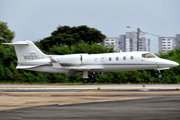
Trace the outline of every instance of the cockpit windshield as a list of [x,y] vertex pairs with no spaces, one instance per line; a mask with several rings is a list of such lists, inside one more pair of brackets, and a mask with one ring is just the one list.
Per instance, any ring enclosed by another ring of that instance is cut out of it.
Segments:
[[147,58],[156,58],[156,56],[150,53],[145,53],[147,54],[142,54],[142,57]]

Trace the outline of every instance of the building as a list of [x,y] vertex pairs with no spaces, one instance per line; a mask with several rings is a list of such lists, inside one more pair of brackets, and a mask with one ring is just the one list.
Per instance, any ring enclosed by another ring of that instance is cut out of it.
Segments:
[[176,43],[176,47],[179,47],[180,45],[180,34],[176,34],[176,38],[175,39]]
[[113,47],[114,49],[114,51],[119,51],[120,46],[119,48],[120,42],[119,41],[119,37],[109,37],[104,40],[104,45],[108,46],[109,47]]
[[[125,41],[126,39],[126,52],[137,51],[137,33],[135,32],[126,32],[126,36],[125,34],[126,38]],[[139,51],[146,51],[146,38],[144,37],[139,37]]]
[[176,37],[159,37],[159,52],[165,53],[166,52],[175,48],[175,47],[179,47],[180,45],[180,34],[176,34]]
[[[126,52],[137,51],[137,33],[135,32],[126,32],[126,34],[125,35],[121,35],[118,37],[109,37],[104,40],[104,44],[107,46],[112,47],[115,49],[113,50],[119,52],[121,50],[122,52]],[[146,51],[146,38],[144,37],[139,37],[139,51]]]

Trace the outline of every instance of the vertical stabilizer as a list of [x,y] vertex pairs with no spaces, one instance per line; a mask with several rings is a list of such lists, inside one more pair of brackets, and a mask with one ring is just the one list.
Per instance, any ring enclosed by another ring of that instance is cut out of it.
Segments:
[[45,55],[32,41],[18,41],[20,42],[10,43],[2,43],[5,44],[9,44],[14,46],[15,48],[16,53],[18,61],[19,62],[23,61],[32,60],[42,59],[46,56]]

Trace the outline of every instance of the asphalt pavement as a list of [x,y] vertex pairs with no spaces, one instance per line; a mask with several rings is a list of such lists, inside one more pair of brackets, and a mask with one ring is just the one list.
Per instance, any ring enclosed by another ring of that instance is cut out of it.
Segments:
[[143,85],[0,85],[0,120],[60,120],[121,120],[161,120],[180,120],[180,84],[168,85],[148,85],[141,84]]
[[121,120],[119,119],[128,120],[179,120],[180,118],[180,96],[173,96],[169,97],[160,97],[145,99],[130,100],[118,101],[99,102],[87,103],[74,104],[66,105],[59,105],[57,104],[40,106],[23,108],[13,110],[1,111],[0,112],[0,119],[3,120],[17,120],[21,119],[26,120],[76,120]]

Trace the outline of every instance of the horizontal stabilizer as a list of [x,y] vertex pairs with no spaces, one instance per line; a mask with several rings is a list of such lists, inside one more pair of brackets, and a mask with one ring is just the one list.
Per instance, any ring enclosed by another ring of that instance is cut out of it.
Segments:
[[1,44],[12,45],[30,45],[27,43],[20,42],[22,43],[18,42],[16,43],[3,43]]

